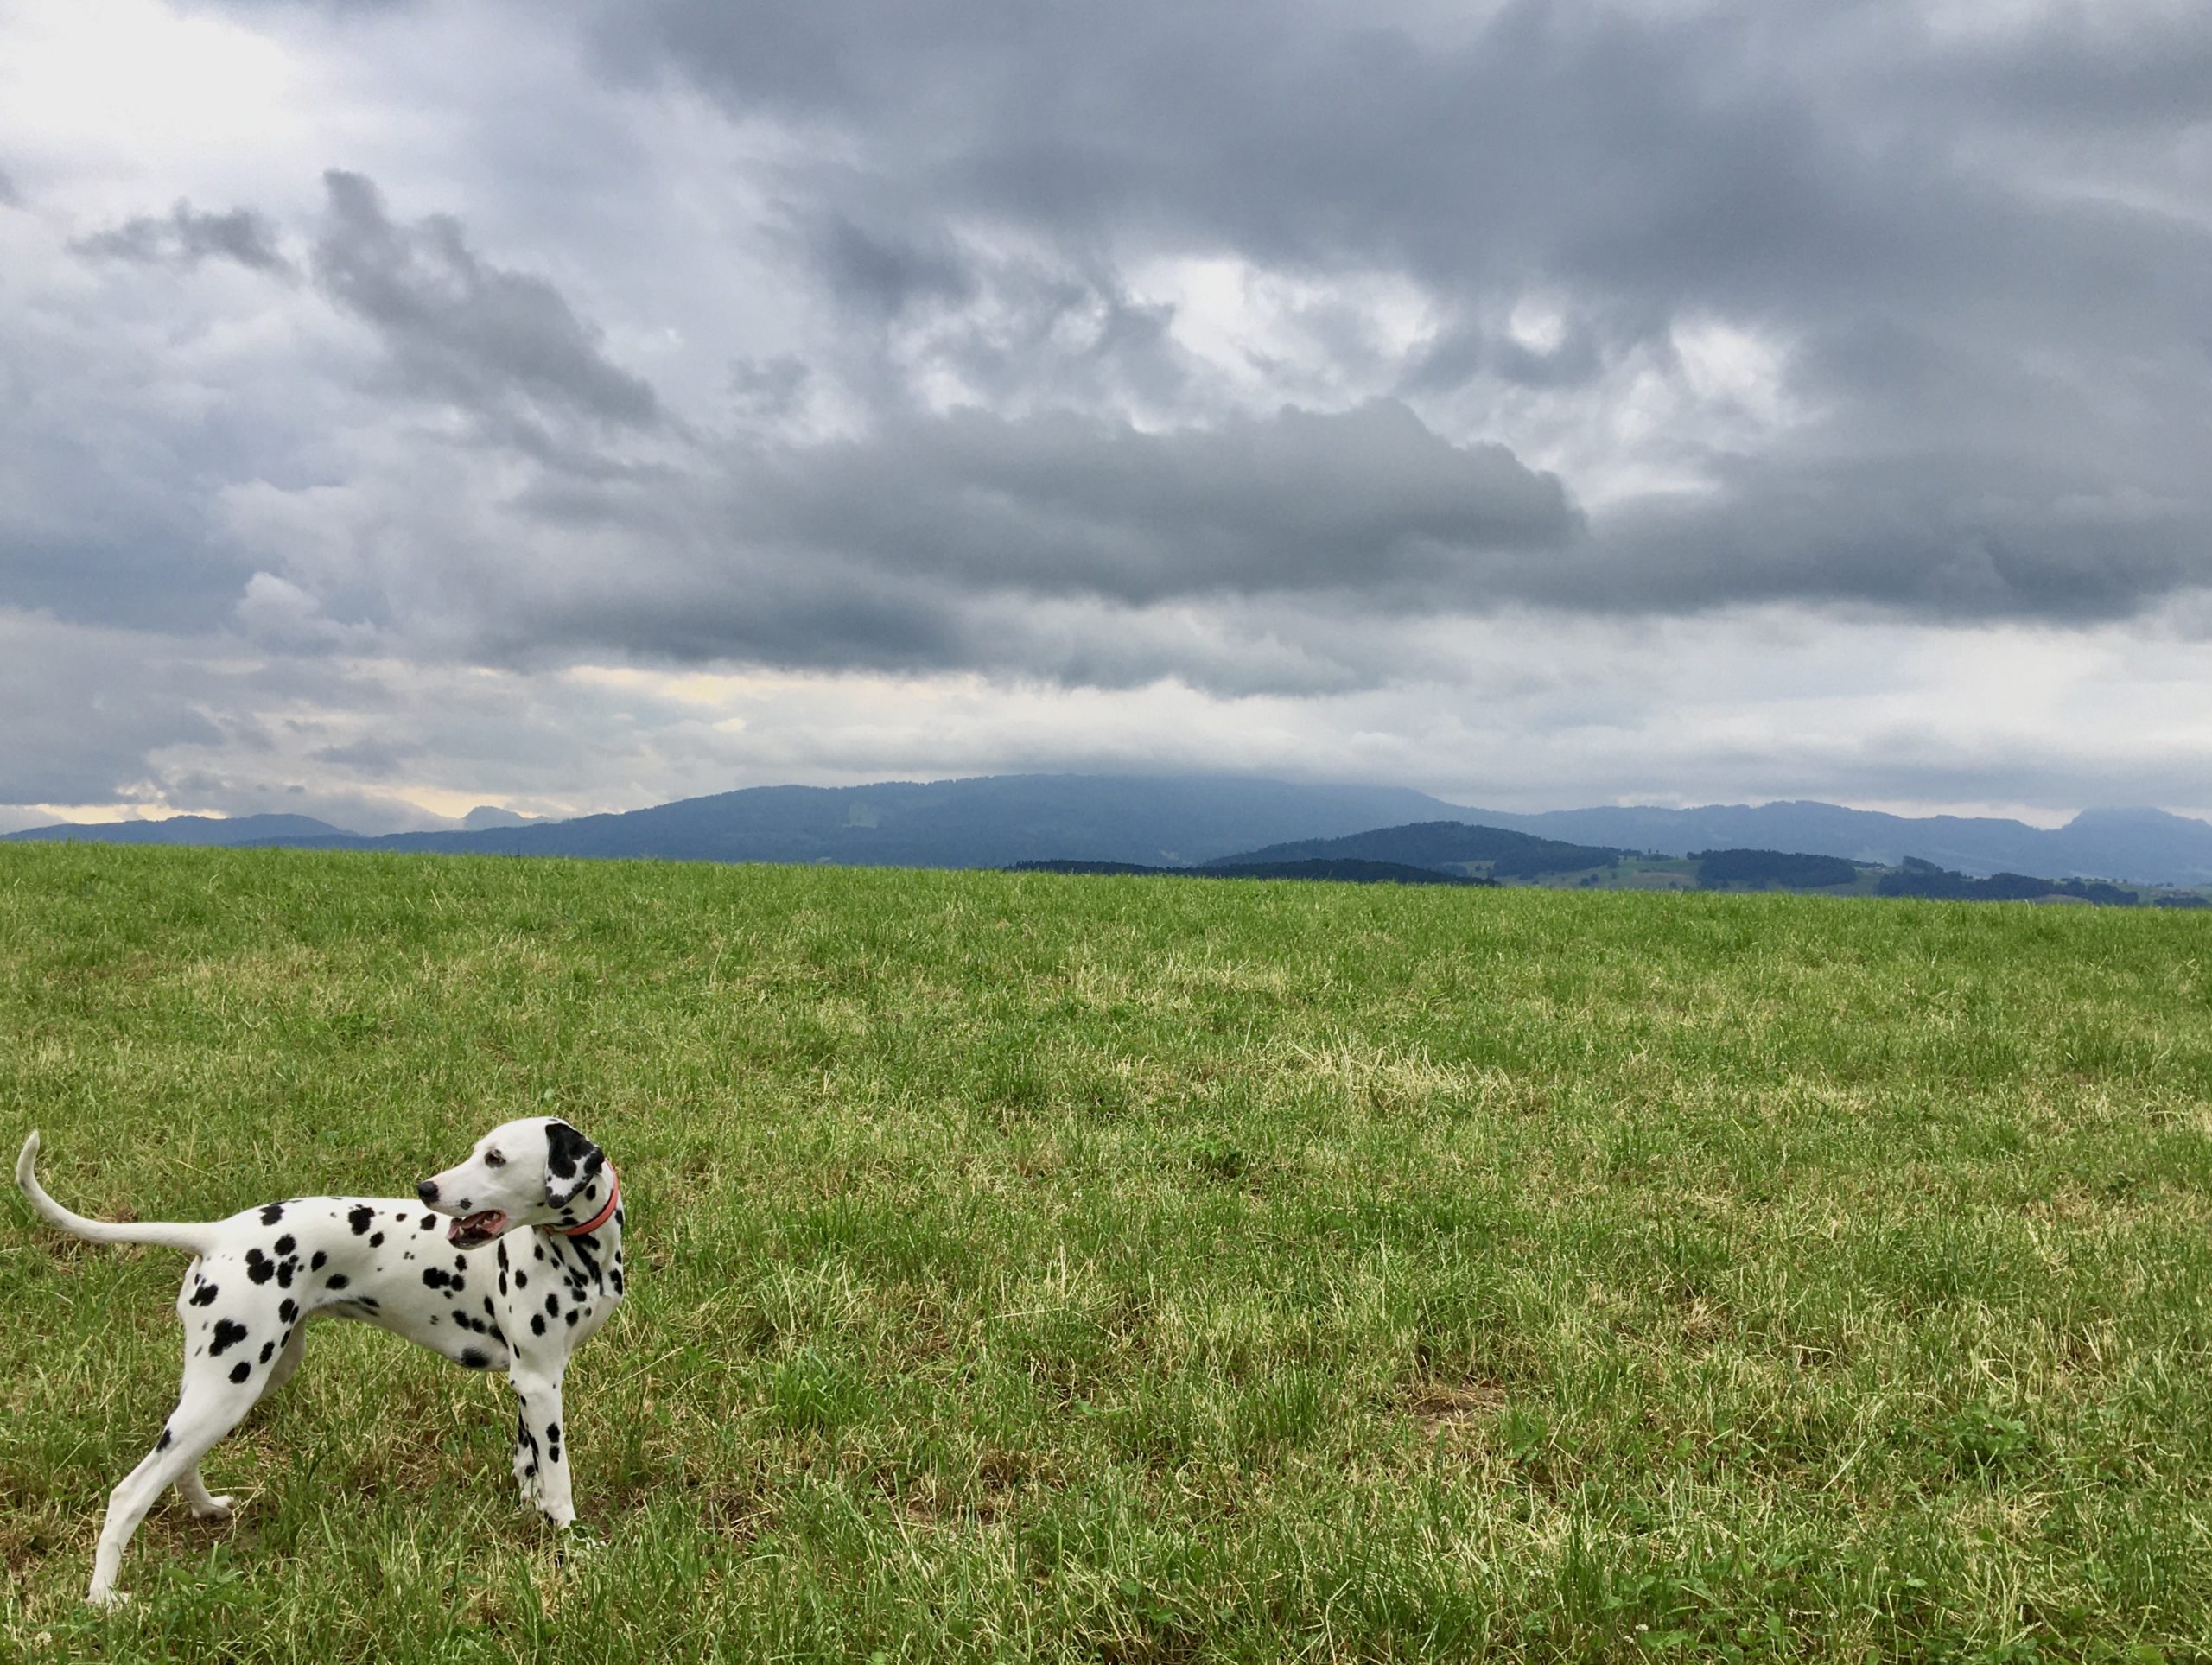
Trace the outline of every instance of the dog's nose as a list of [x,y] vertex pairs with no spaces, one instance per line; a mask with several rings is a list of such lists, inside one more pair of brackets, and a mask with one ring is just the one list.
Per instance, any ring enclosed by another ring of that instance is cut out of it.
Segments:
[[434,1180],[425,1180],[419,1183],[416,1188],[418,1197],[427,1204],[436,1204],[439,1195],[439,1187]]

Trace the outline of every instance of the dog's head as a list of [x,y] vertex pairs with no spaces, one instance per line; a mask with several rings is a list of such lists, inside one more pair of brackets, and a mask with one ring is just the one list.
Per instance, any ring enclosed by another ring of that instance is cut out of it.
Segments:
[[467,1160],[417,1185],[417,1194],[433,1211],[452,1217],[448,1239],[460,1248],[474,1248],[518,1227],[566,1227],[588,1220],[600,1211],[610,1192],[613,1178],[601,1149],[564,1121],[550,1117],[531,1117],[501,1124],[479,1141]]

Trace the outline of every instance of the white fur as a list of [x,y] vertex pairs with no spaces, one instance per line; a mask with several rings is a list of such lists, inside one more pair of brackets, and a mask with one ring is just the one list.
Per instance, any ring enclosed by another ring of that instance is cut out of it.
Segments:
[[[588,1236],[569,1236],[565,1229],[589,1223],[612,1195],[616,1176],[597,1147],[557,1118],[505,1122],[480,1141],[467,1160],[418,1186],[421,1200],[330,1197],[295,1198],[204,1223],[106,1223],[76,1215],[48,1197],[34,1172],[39,1134],[25,1139],[16,1178],[36,1211],[58,1228],[93,1242],[152,1243],[195,1255],[177,1302],[187,1347],[178,1404],[154,1450],[115,1487],[98,1546],[88,1600],[104,1605],[124,1599],[114,1585],[123,1548],[153,1503],[174,1483],[198,1516],[227,1516],[231,1500],[209,1495],[197,1471],[202,1456],[299,1366],[309,1319],[325,1315],[368,1321],[473,1368],[505,1369],[521,1403],[513,1468],[523,1498],[563,1529],[575,1519],[561,1389],[568,1357],[607,1319],[624,1290],[620,1207]],[[462,1219],[498,1213],[498,1236],[478,1243],[448,1239]]]

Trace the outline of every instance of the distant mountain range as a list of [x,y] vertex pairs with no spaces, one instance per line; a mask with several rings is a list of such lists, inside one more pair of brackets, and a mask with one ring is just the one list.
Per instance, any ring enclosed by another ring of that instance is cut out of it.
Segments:
[[[1065,859],[1186,867],[1260,843],[1331,836],[1453,812],[1453,806],[1417,791],[1389,787],[1311,785],[1231,777],[1161,778],[1030,775],[836,788],[758,787],[626,812],[520,825],[366,837],[322,826],[257,829],[242,836],[219,833],[278,817],[251,817],[238,823],[197,822],[191,835],[168,842],[280,844],[307,848],[953,867],[1000,867],[1027,860]],[[177,823],[129,823],[39,829],[11,837],[101,839],[120,836],[143,842],[138,829]]]
[[2142,883],[2186,885],[2212,884],[2212,823],[2152,809],[2088,810],[2059,829],[2042,829],[2010,819],[1948,817],[1908,817],[1814,802],[1782,802],[1757,806],[1710,806],[1691,809],[1598,808],[1524,814],[1475,810],[1458,811],[1458,817],[1560,840],[1683,855],[1700,848],[1741,848],[1838,856],[1864,863],[1897,867],[1910,857],[1980,877],[2005,871],[2051,877],[2094,877]]
[[92,842],[154,845],[232,846],[351,837],[345,830],[313,817],[281,814],[266,814],[226,818],[185,816],[151,820],[85,823],[60,823],[0,835],[0,842]]
[[[1195,870],[1203,874],[1332,877],[1357,872],[1370,881],[1419,882],[1402,876],[1426,871],[1467,875],[1488,882],[1611,889],[1779,890],[1828,894],[1977,900],[2069,901],[2111,906],[2212,907],[2212,898],[2196,891],[2125,886],[2103,880],[2002,873],[1974,877],[1909,856],[1900,864],[1866,863],[1826,855],[1752,848],[1711,849],[1675,855],[1548,840],[1515,831],[1446,821],[1382,829],[1331,839],[1299,841],[1222,858]],[[1039,864],[1071,871],[1084,864]]]
[[[1688,809],[1599,808],[1523,814],[1465,808],[1405,788],[1300,785],[1238,777],[1026,775],[837,788],[762,786],[623,813],[500,826],[477,814],[474,829],[362,836],[296,815],[60,825],[4,836],[12,840],[83,839],[141,843],[277,844],[310,848],[963,867],[1003,867],[1033,861],[1115,862],[1152,867],[1193,867],[1227,857],[1266,861],[1353,858],[1426,865],[1388,842],[1357,852],[1319,849],[1315,842],[1370,831],[1402,840],[1426,825],[1466,853],[1454,857],[1510,879],[1587,864],[1567,848],[1684,855],[1699,849],[1745,849],[1834,856],[1865,865],[1899,867],[1910,858],[1977,878],[2003,873],[2180,886],[2212,885],[2212,824],[2152,810],[2091,810],[2057,830],[1996,818],[1906,817],[1812,802]],[[1529,836],[1529,846],[1500,841],[1499,832]]]

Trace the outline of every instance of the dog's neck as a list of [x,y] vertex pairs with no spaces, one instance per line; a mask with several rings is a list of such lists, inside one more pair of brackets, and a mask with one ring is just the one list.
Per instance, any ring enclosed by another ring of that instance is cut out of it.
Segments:
[[[611,1222],[620,1211],[620,1192],[619,1176],[609,1162],[603,1166],[607,1187],[606,1199],[583,1223],[562,1227],[563,1235],[573,1238],[582,1238],[592,1236]],[[597,1185],[595,1181],[585,1192],[586,1201],[596,1198]]]
[[573,1244],[588,1263],[596,1261],[601,1267],[611,1267],[620,1261],[623,1208],[619,1179],[611,1163],[605,1166],[606,1195],[580,1224],[548,1223],[537,1227],[556,1248],[563,1243]]

